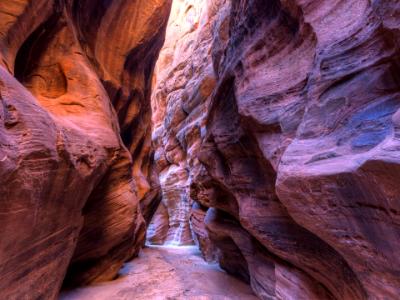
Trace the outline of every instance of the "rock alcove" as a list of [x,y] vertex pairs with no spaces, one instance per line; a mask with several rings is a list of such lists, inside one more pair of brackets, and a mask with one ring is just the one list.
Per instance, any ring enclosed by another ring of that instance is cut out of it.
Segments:
[[399,52],[400,4],[394,0],[236,0],[107,0],[0,0],[0,299],[257,299],[397,299],[400,292],[399,226],[400,220],[400,69]]

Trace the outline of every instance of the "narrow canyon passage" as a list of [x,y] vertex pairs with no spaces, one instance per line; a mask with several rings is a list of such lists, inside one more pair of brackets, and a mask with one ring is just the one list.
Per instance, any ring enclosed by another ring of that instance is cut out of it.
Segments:
[[[164,44],[160,52],[153,76],[153,87],[151,99],[152,109],[152,140],[155,152],[154,162],[160,184],[160,201],[147,227],[147,246],[140,251],[138,257],[125,263],[117,275],[117,279],[88,286],[62,291],[59,300],[94,300],[169,299],[184,300],[188,299],[209,300],[227,300],[231,299],[244,300],[258,299],[247,281],[229,274],[218,265],[218,250],[209,240],[203,222],[204,214],[200,208],[197,212],[193,206],[195,203],[190,195],[191,174],[194,170],[192,153],[181,148],[176,143],[176,131],[180,126],[179,119],[171,120],[176,112],[173,106],[180,105],[180,95],[168,100],[168,93],[176,88],[176,65],[184,61],[199,69],[193,77],[189,76],[184,79],[188,86],[192,83],[204,85],[199,101],[205,101],[214,85],[214,79],[210,77],[211,58],[197,65],[188,57],[195,48],[190,44],[203,42],[203,47],[198,49],[197,57],[206,56],[210,50],[211,26],[217,16],[213,17],[210,4],[203,0],[174,0],[172,5]],[[183,131],[189,131],[203,125],[206,115],[196,115]],[[191,149],[197,151],[200,143]],[[201,37],[208,39],[205,41],[197,40]]]
[[110,282],[97,284],[70,291],[63,292],[60,296],[60,300],[167,300],[183,300],[187,299],[200,300],[257,300],[249,286],[240,280],[227,274],[219,268],[217,263],[209,264],[204,261],[197,247],[193,246],[174,247],[156,246],[151,246],[143,249],[138,258],[125,264],[119,274],[119,278]]
[[236,299],[289,300],[398,300],[400,293],[400,100],[400,0],[0,0],[0,300]]

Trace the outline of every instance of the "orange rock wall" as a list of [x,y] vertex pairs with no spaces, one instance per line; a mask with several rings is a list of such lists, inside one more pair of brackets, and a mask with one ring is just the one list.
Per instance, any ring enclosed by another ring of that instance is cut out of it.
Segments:
[[56,299],[69,265],[66,284],[81,284],[113,278],[124,261],[137,253],[144,241],[145,227],[144,217],[149,219],[152,212],[148,209],[158,193],[156,177],[152,175],[150,93],[152,72],[163,42],[171,1],[158,0],[108,1],[36,0],[1,0],[0,5],[0,271],[0,299]]

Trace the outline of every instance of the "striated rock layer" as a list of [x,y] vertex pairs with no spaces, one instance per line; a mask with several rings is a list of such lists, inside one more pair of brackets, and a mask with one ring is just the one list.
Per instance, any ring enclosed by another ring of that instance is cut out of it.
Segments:
[[155,83],[152,95],[153,119],[154,128],[153,135],[156,166],[159,173],[162,192],[162,202],[150,227],[149,234],[149,241],[155,243],[192,244],[193,240],[190,222],[190,213],[193,202],[190,193],[191,178],[193,171],[200,166],[196,156],[201,143],[201,135],[204,130],[207,107],[207,101],[215,85],[215,80],[210,53],[212,42],[212,23],[209,18],[217,17],[216,11],[212,12],[207,0],[175,0],[172,7],[166,36],[166,40],[157,63],[154,79]]
[[[400,293],[400,261],[396,251],[399,242],[400,110],[399,45],[400,7],[397,1],[305,0],[204,0],[199,14],[193,1],[182,1],[187,20],[168,28],[167,45],[173,45],[163,50],[162,69],[157,71],[157,86],[152,97],[155,128],[154,135],[157,166],[163,177],[186,188],[172,191],[173,183],[163,187],[164,201],[177,203],[183,198],[196,201],[191,213],[192,227],[206,256],[217,255],[223,269],[250,282],[257,295],[263,299],[396,299]],[[187,30],[193,15],[199,20],[191,30]]]
[[137,253],[143,243],[145,232],[145,217],[148,221],[155,209],[151,205],[158,193],[150,155],[151,133],[150,90],[153,68],[162,44],[171,1],[165,0],[106,1],[38,0],[1,0],[0,5],[0,245],[0,299],[55,299],[70,264],[66,282],[82,284],[114,278],[124,261]]

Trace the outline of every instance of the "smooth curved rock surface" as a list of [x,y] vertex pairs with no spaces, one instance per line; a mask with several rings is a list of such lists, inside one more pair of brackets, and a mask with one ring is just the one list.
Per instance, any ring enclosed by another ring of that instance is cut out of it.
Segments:
[[399,71],[399,6],[396,1],[304,0],[249,0],[227,1],[210,0],[204,4],[196,36],[173,36],[174,46],[165,60],[170,64],[157,79],[158,85],[152,99],[155,125],[156,159],[159,169],[186,167],[188,171],[190,201],[198,202],[192,209],[192,226],[198,237],[207,237],[207,244],[220,249],[214,252],[223,268],[249,282],[259,297],[266,299],[396,299],[400,291],[398,248],[399,153],[400,88]]
[[140,206],[141,199],[149,201],[151,184],[157,188],[157,182],[152,183],[152,167],[150,150],[151,130],[150,92],[152,71],[163,41],[171,1],[156,0],[136,1],[104,1],[100,4],[94,1],[2,0],[0,4],[0,225],[0,299],[55,299],[58,293],[69,265],[67,282],[81,284],[113,278],[125,260],[136,254],[144,242],[145,225]]

